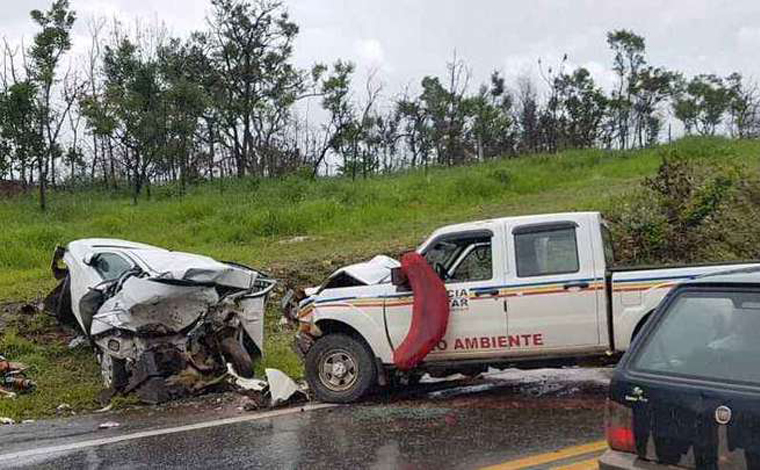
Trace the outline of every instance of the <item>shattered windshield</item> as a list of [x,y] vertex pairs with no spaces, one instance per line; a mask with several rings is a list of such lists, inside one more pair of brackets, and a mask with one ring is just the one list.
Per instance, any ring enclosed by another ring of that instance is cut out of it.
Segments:
[[[474,280],[469,278],[473,276],[479,279],[491,279],[491,239],[493,235],[487,231],[480,231],[447,235],[433,242],[422,254],[431,267],[439,266],[448,274],[455,266],[458,272],[461,265],[462,271],[457,274],[465,279]],[[466,254],[465,259],[460,258]],[[470,271],[478,271],[474,274]]]
[[634,361],[634,369],[646,372],[690,377],[717,381],[746,382],[760,385],[760,370],[757,366],[757,355],[760,351],[758,336],[760,332],[760,291],[695,291],[686,291],[678,296],[664,313],[664,317],[652,335],[647,340]]

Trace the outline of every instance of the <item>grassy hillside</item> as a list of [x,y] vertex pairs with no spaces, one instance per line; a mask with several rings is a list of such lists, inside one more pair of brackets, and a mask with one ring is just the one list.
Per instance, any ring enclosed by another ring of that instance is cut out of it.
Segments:
[[[249,264],[289,281],[309,284],[319,282],[326,273],[347,262],[367,258],[379,253],[395,254],[414,247],[436,226],[488,217],[576,210],[606,210],[617,203],[645,177],[654,173],[664,155],[685,155],[689,158],[739,162],[757,171],[760,142],[717,139],[687,139],[655,149],[631,152],[573,151],[551,156],[535,156],[495,161],[470,167],[423,170],[365,180],[329,179],[315,181],[293,178],[275,181],[253,180],[215,182],[196,187],[181,199],[171,194],[171,188],[155,188],[151,199],[132,206],[129,196],[95,192],[52,194],[49,213],[40,214],[32,197],[0,202],[0,302],[37,300],[55,285],[47,267],[55,245],[86,236],[122,238]],[[299,375],[299,365],[286,345],[290,334],[277,328],[273,308],[268,329],[267,364]],[[36,353],[53,369],[66,353],[55,348],[55,357],[44,356],[50,351],[17,344],[22,340],[11,333],[0,339],[0,352],[19,349],[20,360],[31,361]],[[0,417],[7,406],[0,402]],[[16,408],[6,411],[21,416]]]
[[84,237],[118,237],[242,262],[276,273],[305,269],[306,276],[313,271],[323,272],[331,259],[360,258],[378,252],[394,252],[414,246],[432,229],[440,225],[484,217],[571,210],[607,209],[612,197],[620,195],[656,170],[662,155],[677,153],[705,159],[737,159],[757,167],[760,142],[690,139],[651,150],[631,152],[575,151],[552,156],[539,156],[496,161],[475,166],[414,172],[365,180],[334,179],[313,181],[295,178],[276,181],[243,180],[211,183],[194,188],[183,198],[172,196],[169,189],[154,190],[152,199],[132,205],[128,197],[97,192],[52,194],[51,210],[41,215],[32,198],[0,202],[0,301],[37,298],[54,285],[47,266],[55,245]]

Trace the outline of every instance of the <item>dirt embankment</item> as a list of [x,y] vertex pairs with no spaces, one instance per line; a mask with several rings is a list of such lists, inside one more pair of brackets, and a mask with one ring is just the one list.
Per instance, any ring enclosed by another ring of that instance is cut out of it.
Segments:
[[13,180],[0,180],[0,199],[13,197],[19,195],[23,193],[28,189],[22,182]]

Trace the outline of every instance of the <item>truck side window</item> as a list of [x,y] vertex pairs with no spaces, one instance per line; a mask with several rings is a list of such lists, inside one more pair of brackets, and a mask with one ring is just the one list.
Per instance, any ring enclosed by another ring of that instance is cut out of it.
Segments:
[[487,243],[479,243],[471,246],[470,250],[458,264],[449,279],[453,281],[460,282],[482,281],[492,279],[493,274],[492,250],[490,241]]
[[109,281],[117,279],[125,272],[133,267],[131,263],[119,255],[112,253],[101,253],[96,256],[93,265],[94,269],[98,272],[105,281]]
[[515,241],[517,272],[518,277],[529,277],[573,273],[579,271],[579,261],[577,248],[576,231],[575,227],[559,227],[555,228],[538,229],[524,232],[516,233],[514,237]]

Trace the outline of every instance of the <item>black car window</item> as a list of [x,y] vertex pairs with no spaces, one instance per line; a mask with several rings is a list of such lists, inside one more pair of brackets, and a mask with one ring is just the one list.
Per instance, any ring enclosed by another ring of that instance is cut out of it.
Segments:
[[109,281],[117,279],[125,272],[133,267],[133,264],[121,256],[113,253],[100,253],[94,258],[93,267],[101,276],[105,281]]
[[644,342],[632,363],[633,369],[652,373],[676,375],[716,381],[747,382],[760,384],[760,370],[757,366],[757,358],[760,353],[760,342],[757,337],[760,332],[760,292],[702,291],[692,291],[686,290],[675,298],[663,313],[662,319]]

